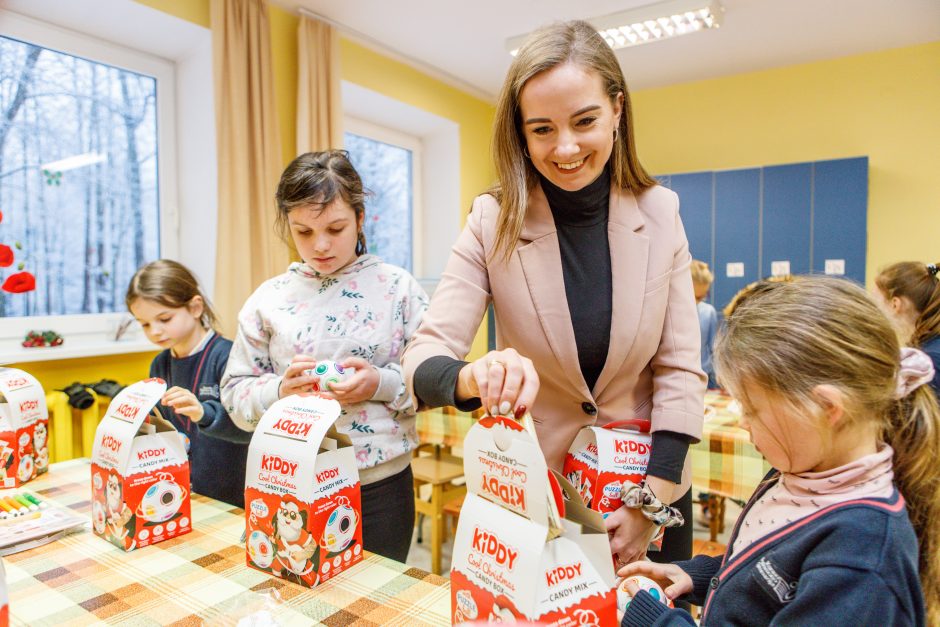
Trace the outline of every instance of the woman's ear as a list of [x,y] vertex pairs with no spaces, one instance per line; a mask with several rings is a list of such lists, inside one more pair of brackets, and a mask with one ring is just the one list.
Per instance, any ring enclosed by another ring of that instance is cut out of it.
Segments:
[[821,384],[813,388],[813,394],[823,411],[826,418],[830,425],[834,427],[840,422],[844,415],[845,411],[845,406],[842,392],[835,386],[827,384]]
[[614,106],[615,128],[618,128],[620,125],[620,119],[623,114],[624,110],[624,102],[625,100],[623,92],[621,90],[616,96],[614,100]]

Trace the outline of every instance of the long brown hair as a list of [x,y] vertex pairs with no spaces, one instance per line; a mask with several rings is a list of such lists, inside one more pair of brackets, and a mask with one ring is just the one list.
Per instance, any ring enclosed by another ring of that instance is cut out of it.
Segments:
[[178,262],[167,259],[161,259],[149,263],[139,269],[130,280],[125,299],[128,310],[135,301],[142,298],[156,302],[166,307],[175,308],[187,307],[195,296],[200,296],[203,302],[203,311],[200,321],[205,329],[215,329],[218,321],[208,299],[201,289],[197,280],[190,270]]
[[300,206],[318,206],[325,209],[338,195],[354,210],[358,227],[356,255],[367,254],[367,243],[362,227],[364,220],[366,192],[360,176],[350,161],[348,152],[341,150],[303,153],[293,160],[283,172],[276,193],[276,199],[278,210],[275,225],[282,238],[290,244],[290,238],[287,217],[291,210]]
[[895,398],[901,346],[889,320],[862,288],[846,280],[829,277],[807,276],[793,282],[761,282],[732,312],[717,344],[714,357],[720,381],[746,406],[748,401],[743,387],[754,385],[806,417],[819,417],[824,410],[812,391],[822,383],[837,387],[845,400],[845,417],[836,429],[851,429],[873,421],[882,439],[893,447],[895,480],[907,503],[908,512],[919,541],[921,584],[927,605],[930,624],[940,624],[940,431],[940,408],[930,387],[924,384],[903,398]]
[[910,340],[911,344],[918,346],[932,337],[940,336],[940,278],[938,278],[938,264],[926,264],[918,262],[900,262],[891,265],[882,270],[874,281],[887,300],[897,297],[905,298],[912,304],[918,315],[913,334]]
[[528,203],[528,196],[538,179],[536,170],[524,152],[525,145],[519,101],[520,94],[527,81],[536,75],[568,62],[599,74],[611,103],[616,103],[619,94],[623,93],[623,108],[610,161],[611,179],[618,187],[638,192],[655,185],[655,181],[642,167],[636,153],[630,96],[619,63],[611,48],[592,26],[583,21],[578,20],[548,25],[533,33],[519,49],[509,68],[499,96],[496,108],[492,147],[499,183],[488,192],[496,197],[501,206],[493,255],[508,259],[521,232]]

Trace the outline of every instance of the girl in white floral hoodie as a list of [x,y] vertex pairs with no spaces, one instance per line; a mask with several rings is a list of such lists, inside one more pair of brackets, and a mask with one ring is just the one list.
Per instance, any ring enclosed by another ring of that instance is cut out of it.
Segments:
[[311,391],[316,377],[307,374],[320,360],[331,360],[356,371],[349,379],[332,385],[329,393],[344,406],[338,429],[352,437],[362,484],[364,548],[402,562],[406,561],[414,523],[414,491],[410,464],[411,452],[417,445],[414,411],[399,364],[400,355],[417,328],[429,301],[424,291],[408,272],[367,253],[363,231],[364,193],[361,179],[343,150],[301,154],[284,171],[277,190],[278,226],[284,234],[288,233],[304,263],[291,263],[286,273],[264,282],[249,298],[239,314],[239,325],[221,386],[222,403],[237,426],[252,432],[264,412],[278,399],[295,393]]

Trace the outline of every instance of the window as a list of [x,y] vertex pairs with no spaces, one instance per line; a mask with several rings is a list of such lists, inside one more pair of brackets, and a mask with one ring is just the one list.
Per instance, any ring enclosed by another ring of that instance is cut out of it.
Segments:
[[[5,288],[0,304],[0,317],[41,316],[125,312],[124,293],[130,278],[139,266],[160,256],[160,214],[158,181],[157,78],[59,51],[27,41],[0,36],[0,156],[0,239],[11,265],[0,269]],[[16,293],[17,280],[28,281],[34,276],[35,290]]]
[[366,217],[364,229],[369,252],[377,255],[385,261],[413,272],[421,249],[416,244],[415,232],[421,232],[416,222],[420,215],[419,205],[420,141],[405,134],[362,121],[347,119],[347,131],[344,135],[344,142],[353,164],[362,178],[364,186],[371,193],[366,200]]

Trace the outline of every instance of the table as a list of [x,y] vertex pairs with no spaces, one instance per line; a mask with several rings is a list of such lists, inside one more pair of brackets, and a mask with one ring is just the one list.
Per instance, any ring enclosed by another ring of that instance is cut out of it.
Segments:
[[[366,625],[449,625],[450,597],[449,580],[367,552],[362,563],[311,590],[269,576],[246,566],[244,545],[239,542],[244,526],[244,510],[198,495],[192,495],[193,532],[127,554],[92,533],[90,527],[52,543],[5,557],[12,625],[47,625],[108,623],[142,625],[234,625],[241,618],[266,608],[279,624]],[[50,465],[50,472],[24,486],[49,500],[89,516],[90,506],[90,470],[87,458]]]

